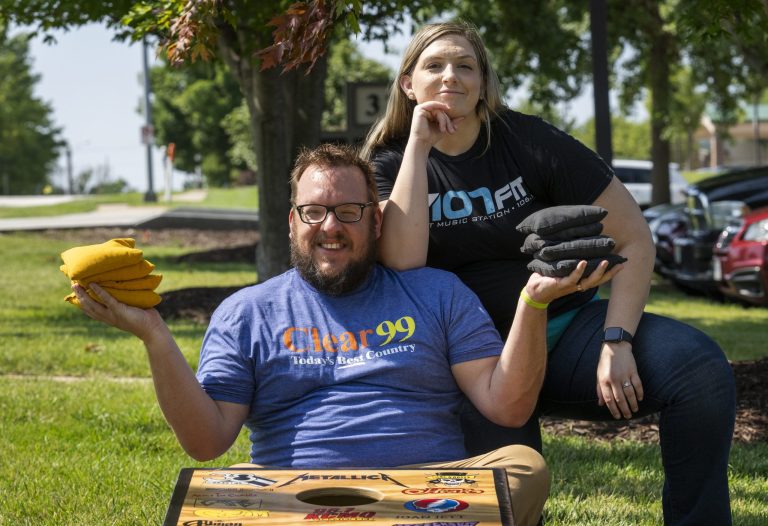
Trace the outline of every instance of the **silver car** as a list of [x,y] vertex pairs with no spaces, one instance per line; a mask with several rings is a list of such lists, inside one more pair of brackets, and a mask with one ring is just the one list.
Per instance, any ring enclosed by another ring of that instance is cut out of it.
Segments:
[[[651,176],[652,162],[644,160],[615,159],[612,164],[615,175],[625,186],[639,205],[643,208],[650,206],[652,193]],[[672,204],[685,202],[684,191],[687,185],[678,168],[677,163],[670,163],[669,171],[670,181],[670,197]]]

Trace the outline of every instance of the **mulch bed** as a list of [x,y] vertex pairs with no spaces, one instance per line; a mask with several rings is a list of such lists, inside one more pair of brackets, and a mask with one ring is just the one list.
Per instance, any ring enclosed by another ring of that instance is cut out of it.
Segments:
[[[258,233],[246,230],[228,231],[171,230],[135,231],[122,231],[114,229],[93,229],[87,234],[97,243],[115,237],[133,236],[141,246],[169,242],[204,250],[189,253],[179,257],[180,262],[254,262]],[[737,394],[737,410],[734,440],[741,443],[768,441],[768,390],[765,385],[768,380],[768,357],[760,360],[733,362]],[[542,427],[550,433],[557,435],[585,436],[604,441],[619,439],[656,443],[658,439],[658,417],[654,415],[633,421],[597,422],[543,418]],[[165,319],[179,318],[192,319],[202,324],[207,324],[213,311],[220,302],[241,287],[198,287],[166,292],[162,294],[163,300],[157,308]],[[71,235],[64,231],[56,231],[52,233],[60,239],[70,235],[81,244],[83,231],[73,231]]]
[[[768,357],[759,360],[732,362],[735,377],[737,406],[734,441],[741,443],[768,442],[768,391],[765,387],[765,381],[768,377]],[[587,436],[604,441],[619,439],[658,443],[658,415],[651,415],[634,421],[598,422],[542,418],[542,428],[553,434],[560,435]]]

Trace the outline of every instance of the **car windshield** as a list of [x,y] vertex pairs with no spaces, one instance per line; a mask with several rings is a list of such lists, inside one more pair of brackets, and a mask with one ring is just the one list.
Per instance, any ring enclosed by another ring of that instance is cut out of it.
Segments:
[[618,166],[614,166],[614,171],[619,180],[625,183],[651,183],[651,170],[646,168]]
[[710,203],[703,199],[701,194],[693,194],[688,196],[686,211],[690,219],[691,226],[693,230],[722,230],[729,226],[738,225],[749,210],[749,208],[744,202],[731,200],[727,201],[717,201]]

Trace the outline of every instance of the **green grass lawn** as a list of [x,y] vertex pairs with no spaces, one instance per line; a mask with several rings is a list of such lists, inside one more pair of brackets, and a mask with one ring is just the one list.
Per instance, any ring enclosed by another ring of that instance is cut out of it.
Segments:
[[[71,241],[30,234],[0,234],[0,252],[4,257],[0,283],[4,292],[0,299],[0,428],[4,440],[0,455],[0,525],[154,525],[162,522],[179,470],[184,467],[230,465],[248,459],[248,439],[243,432],[231,452],[213,462],[199,463],[184,455],[157,408],[143,346],[132,337],[89,320],[79,310],[62,301],[69,290],[67,278],[58,270],[60,252],[74,245]],[[545,453],[553,474],[552,493],[546,509],[548,525],[661,525],[660,495],[663,476],[656,446],[626,441],[603,443],[581,438],[545,435]],[[648,310],[673,316],[704,329],[720,343],[731,360],[754,359],[768,354],[768,309],[749,309],[687,297],[668,287],[655,286]],[[768,525],[768,444],[734,445],[730,476],[735,524],[751,526]],[[160,292],[194,286],[232,286],[255,282],[255,270],[248,264],[188,265],[175,263],[173,258],[186,250],[177,246],[145,246],[145,255],[164,276]],[[190,321],[169,322],[190,364],[194,367],[205,327]]]

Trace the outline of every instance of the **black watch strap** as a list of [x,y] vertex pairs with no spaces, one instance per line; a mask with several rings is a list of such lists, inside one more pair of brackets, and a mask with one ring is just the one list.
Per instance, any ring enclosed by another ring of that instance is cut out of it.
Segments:
[[625,341],[632,344],[633,339],[633,335],[627,331],[620,327],[607,327],[604,331],[603,342],[618,342]]

